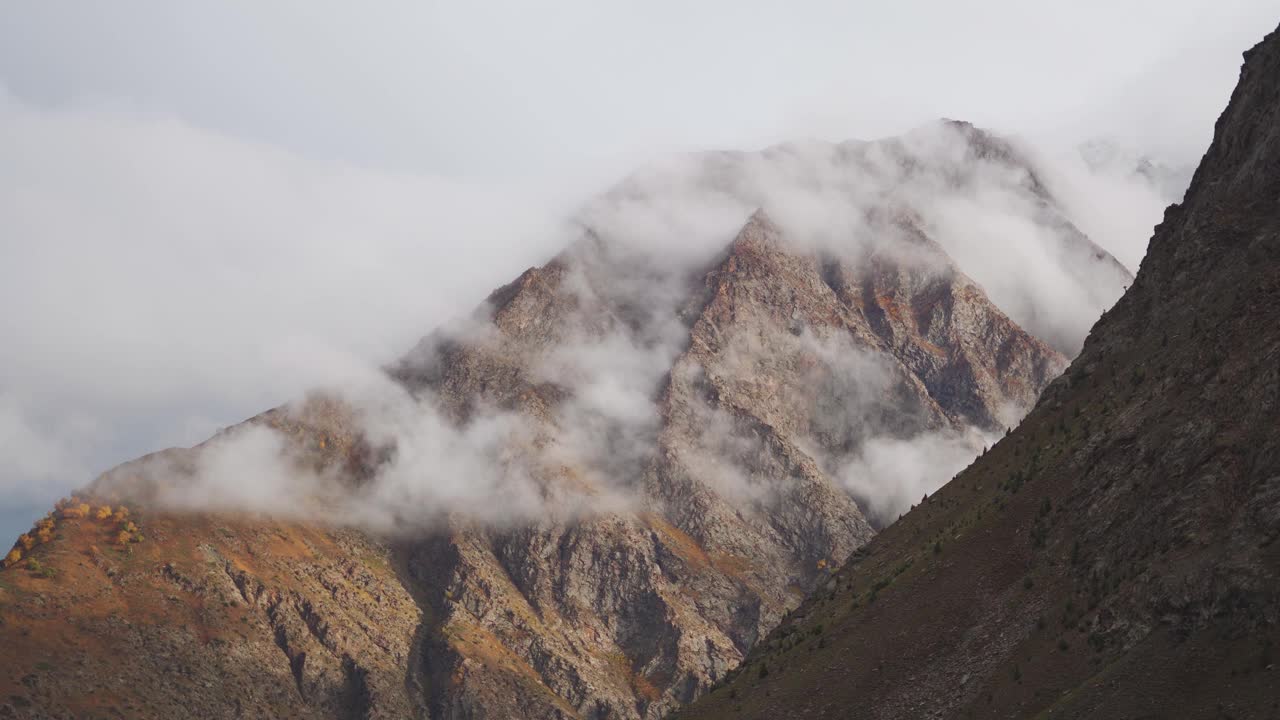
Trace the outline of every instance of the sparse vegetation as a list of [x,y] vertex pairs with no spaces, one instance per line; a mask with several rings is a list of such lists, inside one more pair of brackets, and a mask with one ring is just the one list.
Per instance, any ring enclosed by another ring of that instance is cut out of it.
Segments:
[[57,569],[45,565],[35,558],[29,558],[27,562],[27,569],[34,575],[45,578],[54,578],[57,574]]
[[132,543],[142,542],[144,538],[139,528],[134,522],[125,520],[122,524],[118,526],[118,531],[115,537],[115,543],[121,546],[126,546]]
[[53,534],[56,524],[54,517],[51,513],[38,522],[36,526],[36,539],[40,545],[50,542],[53,538]]
[[1144,382],[1146,375],[1145,370],[1140,367],[1135,367],[1131,374],[1131,384],[1135,389]]

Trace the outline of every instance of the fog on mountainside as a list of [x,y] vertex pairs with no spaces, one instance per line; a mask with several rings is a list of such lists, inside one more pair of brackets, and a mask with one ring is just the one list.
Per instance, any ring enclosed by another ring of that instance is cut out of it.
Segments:
[[1094,326],[1071,367],[1050,384],[1022,423],[949,483],[878,535],[756,647],[722,685],[670,717],[690,720],[729,718],[1042,717],[1065,718],[1268,718],[1280,711],[1274,648],[1280,643],[1280,432],[1280,82],[1280,28],[1245,52],[1238,85],[1215,127],[1215,135],[1181,202],[1168,208],[1130,289]]
[[[671,167],[631,178],[584,210],[564,252],[499,288],[471,315],[438,329],[386,369],[349,364],[338,381],[224,431],[198,447],[157,452],[111,470],[20,538],[9,564],[50,562],[72,594],[94,588],[99,572],[123,577],[111,598],[144,605],[157,589],[176,582],[182,593],[157,622],[102,629],[94,611],[70,619],[87,631],[184,657],[192,671],[153,700],[160,709],[196,692],[215,714],[233,713],[240,694],[276,714],[322,714],[335,707],[402,717],[410,706],[480,707],[497,716],[561,717],[564,712],[650,720],[703,693],[846,558],[1015,423],[1067,361],[1064,354],[1017,322],[954,256],[979,240],[1042,262],[1040,286],[1005,284],[1024,319],[1062,344],[1078,342],[1044,290],[1067,293],[1089,313],[1095,277],[1120,285],[1128,272],[1073,225],[1036,169],[1013,145],[969,125],[947,122],[900,139],[827,148],[828,160],[795,162],[791,151],[703,156],[673,177]],[[181,618],[195,610],[213,634],[247,623],[230,654],[186,650]],[[949,218],[979,219],[973,196],[994,197],[990,235],[950,234]],[[242,688],[233,697],[206,693],[201,678],[217,675]],[[46,687],[76,704],[83,697],[52,673]],[[679,205],[665,189],[675,181],[705,205]],[[151,689],[157,682],[140,665],[126,682]],[[799,206],[825,211],[826,225],[805,224]],[[278,678],[298,693],[273,693],[258,677]],[[116,569],[102,545],[130,559]],[[1038,231],[1012,238],[999,231],[1031,227]],[[83,551],[94,564],[63,565]]]
[[[10,343],[9,383],[0,388],[1,477],[18,514],[36,515],[50,492],[75,488],[110,460],[156,449],[158,442],[194,444],[245,412],[301,397],[311,389],[376,374],[376,366],[394,359],[415,335],[450,317],[528,263],[540,262],[588,228],[620,244],[644,245],[665,264],[693,268],[719,251],[756,207],[766,207],[794,240],[811,245],[853,243],[866,208],[892,202],[915,207],[949,253],[1014,319],[1067,353],[1123,284],[1107,269],[1096,277],[1069,277],[1068,262],[1035,207],[1040,200],[1017,189],[1019,168],[985,167],[987,174],[935,203],[919,201],[944,181],[938,173],[910,175],[893,154],[912,153],[941,169],[949,160],[946,126],[930,125],[899,139],[865,143],[796,143],[760,151],[676,155],[657,161],[571,214],[563,198],[519,197],[513,191],[439,181],[391,182],[367,173],[344,173],[187,127],[127,113],[36,111],[10,97],[0,103],[23,191],[2,196],[13,235],[39,237],[22,263],[0,268],[7,305],[26,309],[0,319]],[[1018,142],[1064,217],[1134,270],[1147,231],[1168,199],[1146,177],[1084,162],[1076,152],[1047,152],[1034,143]],[[418,237],[423,233],[461,243],[458,267],[432,282],[424,305],[421,272],[446,262]],[[96,189],[109,201],[85,205],[71,196]],[[74,294],[40,280],[59,271]],[[71,337],[60,329],[88,318],[92,322]],[[60,182],[64,167],[76,167],[75,183]],[[111,420],[113,408],[128,408],[128,421]],[[210,207],[191,207],[190,198],[217,199]],[[74,202],[80,209],[71,217],[58,210]],[[96,298],[86,314],[79,298]],[[27,523],[3,525],[14,535]]]
[[[603,302],[628,315],[611,328],[584,324],[545,352],[532,371],[540,382],[555,384],[571,399],[556,411],[557,438],[537,452],[591,474],[590,495],[550,493],[504,447],[527,444],[537,435],[518,412],[486,407],[463,424],[442,414],[437,399],[408,391],[376,369],[350,365],[323,391],[354,407],[362,441],[396,452],[354,495],[336,478],[322,476],[287,458],[286,439],[262,425],[235,429],[202,447],[193,477],[184,483],[157,482],[162,503],[176,508],[242,510],[306,517],[334,513],[348,523],[384,529],[459,513],[502,524],[545,517],[553,507],[581,512],[637,507],[634,487],[655,452],[661,382],[688,339],[681,315],[692,284],[756,208],[764,209],[796,250],[858,265],[865,257],[884,256],[925,275],[946,271],[937,254],[915,248],[909,232],[925,234],[1015,322],[1069,357],[1090,325],[1132,278],[1126,269],[1080,231],[1058,195],[1087,199],[1095,176],[1056,165],[1015,141],[1005,141],[964,123],[940,122],[897,138],[835,145],[808,143],[775,147],[756,153],[719,152],[677,157],[631,176],[577,213],[581,238],[566,257],[584,263],[567,289],[585,307]],[[868,513],[885,522],[950,477],[1027,410],[1012,404],[978,423],[969,418],[946,432],[901,438],[885,431],[862,407],[839,407],[867,437],[827,461]],[[840,396],[874,402],[891,390],[874,353],[859,361],[860,348],[840,349],[838,340],[801,335],[814,354],[831,358],[860,389]],[[485,342],[489,309],[447,327],[443,337]],[[1161,188],[1144,175],[1125,177],[1132,192],[1158,196]],[[144,471],[162,476],[173,472],[162,464]],[[574,251],[598,242],[598,255]]]
[[[854,33],[841,7],[677,9],[567,14],[524,9],[349,15],[326,9],[281,20],[267,10],[230,56],[221,26],[241,10],[147,12],[148,34],[110,32],[135,22],[130,9],[69,15],[41,7],[0,28],[0,84],[12,67],[23,82],[0,89],[0,235],[0,338],[0,491],[40,506],[0,563],[0,717],[211,717],[636,720],[688,717],[1066,717],[1272,714],[1277,595],[1276,344],[1277,34],[1252,51],[1206,157],[1193,173],[1221,60],[1203,7],[1041,11],[1003,8],[870,11]],[[1109,123],[1073,117],[1116,87],[1131,91]],[[1205,66],[1194,83],[1147,67],[1172,52]],[[54,26],[85,45],[54,60],[32,37]],[[1188,97],[1184,111],[1151,121],[1143,90]],[[802,135],[852,107],[863,119],[820,141]],[[612,161],[596,156],[626,127],[636,133]],[[843,138],[910,114],[893,135]],[[935,108],[923,114],[891,108],[882,94]],[[86,102],[75,88],[107,88],[103,101]]]
[[[556,253],[572,235],[561,228],[569,210],[631,168],[677,152],[715,148],[751,149],[809,137],[874,139],[945,115],[1035,136],[1037,147],[1059,147],[1062,171],[1079,164],[1074,145],[1098,136],[1156,166],[1181,167],[1197,159],[1234,78],[1237,52],[1272,10],[1257,0],[1037,8],[1003,0],[981,14],[931,2],[872,9],[825,1],[767,8],[712,3],[693,13],[677,3],[619,9],[572,1],[553,14],[510,4],[501,10],[467,5],[418,5],[380,14],[330,7],[303,14],[258,5],[72,8],[38,3],[7,6],[0,32],[0,265],[0,326],[6,350],[0,381],[0,485],[10,510],[31,514],[107,467],[155,448],[198,443],[221,427],[333,381],[344,365],[376,366],[393,360],[423,332],[469,310],[486,291]],[[1125,182],[1106,182],[1077,198],[1052,182],[1077,227],[1134,271],[1165,201]]]

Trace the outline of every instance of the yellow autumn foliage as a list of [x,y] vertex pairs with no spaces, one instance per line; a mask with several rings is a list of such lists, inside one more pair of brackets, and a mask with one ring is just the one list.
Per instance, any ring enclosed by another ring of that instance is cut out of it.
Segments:
[[31,535],[23,533],[25,534],[20,535],[18,539],[19,544],[26,550],[30,550],[36,544],[36,540]]
[[113,513],[113,509],[108,505],[102,505],[95,513],[95,518],[99,520],[104,520],[111,517]]
[[22,552],[18,549],[14,547],[7,555],[4,561],[4,566],[8,567],[17,563],[22,559]]

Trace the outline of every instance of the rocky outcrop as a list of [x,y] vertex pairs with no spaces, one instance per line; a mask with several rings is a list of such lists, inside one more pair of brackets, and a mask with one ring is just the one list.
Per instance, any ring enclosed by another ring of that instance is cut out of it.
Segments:
[[71,718],[100,717],[412,717],[418,696],[405,692],[405,669],[422,612],[399,580],[385,548],[353,532],[324,532],[304,527],[185,516],[168,517],[134,513],[145,539],[120,548],[109,522],[92,517],[59,519],[57,538],[37,549],[38,564],[8,568],[0,585],[6,674],[0,681],[0,716]]

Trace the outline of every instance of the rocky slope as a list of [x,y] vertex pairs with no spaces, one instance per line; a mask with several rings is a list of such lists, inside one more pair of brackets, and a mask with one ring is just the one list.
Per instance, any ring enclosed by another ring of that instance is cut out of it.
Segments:
[[[993,428],[1002,406],[1029,401],[1061,365],[1060,356],[1013,326],[959,273],[925,276],[868,261],[860,273],[784,251],[776,229],[758,213],[682,309],[691,324],[687,346],[674,360],[660,395],[654,454],[638,468],[640,513],[608,515],[572,523],[539,523],[508,533],[456,525],[453,535],[429,541],[410,564],[425,586],[447,577],[449,599],[436,610],[445,634],[479,632],[519,651],[556,695],[587,715],[621,717],[650,715],[689,700],[739,661],[743,652],[832,567],[871,537],[871,528],[850,496],[831,478],[831,461],[856,448],[864,432],[914,434],[976,425]],[[538,417],[561,391],[541,388],[501,365],[526,353],[524,334],[501,335],[492,348],[446,347],[446,356],[417,357],[399,372],[410,381],[448,388],[485,388],[462,396],[516,404]],[[570,328],[617,323],[627,309],[604,288],[566,316],[553,308],[575,259],[566,258],[525,276],[502,296],[493,317],[500,328],[528,328],[537,317],[541,342],[557,347]],[[466,669],[449,709],[463,715],[479,701],[470,699],[495,683],[493,670],[469,667],[463,656],[448,670]],[[842,375],[846,362],[867,349],[879,374],[870,385]],[[862,405],[871,420],[837,413],[840,405]],[[496,694],[482,704],[490,713],[501,696]]]
[[[837,246],[801,242],[757,211],[717,257],[679,268],[591,232],[559,257],[495,291],[474,321],[428,337],[388,373],[423,405],[455,427],[476,428],[498,419],[517,430],[494,444],[491,464],[520,475],[520,486],[495,485],[491,504],[532,511],[503,519],[426,504],[391,481],[448,459],[415,456],[411,447],[371,431],[368,409],[333,395],[268,412],[195,449],[168,451],[115,469],[21,540],[0,576],[0,634],[14,650],[0,659],[0,716],[114,717],[200,716],[654,718],[692,700],[718,681],[813,588],[830,586],[830,574],[894,515],[861,460],[871,444],[928,442],[969,458],[1017,417],[1067,364],[1064,356],[1011,321],[953,262],[911,205],[885,199],[862,218],[870,238]],[[202,460],[223,442],[255,428],[282,438],[288,462],[335,484],[298,501],[293,520],[250,515],[174,513],[174,494],[204,481]],[[1020,181],[1086,268],[1115,263],[1053,211],[1050,194],[1025,172]],[[298,522],[309,516],[356,523],[376,501],[396,520],[373,534]],[[1013,162],[1000,141],[961,124],[969,156]]]
[[961,474],[876,538],[752,652],[730,681],[677,715],[682,718],[759,717],[919,718],[982,717],[1277,717],[1280,712],[1275,646],[1280,637],[1280,432],[1280,32],[1273,32],[1246,55],[1239,83],[1181,205],[1171,206],[1155,232],[1134,286],[1097,324],[1067,373],[1050,386],[1025,422]]

